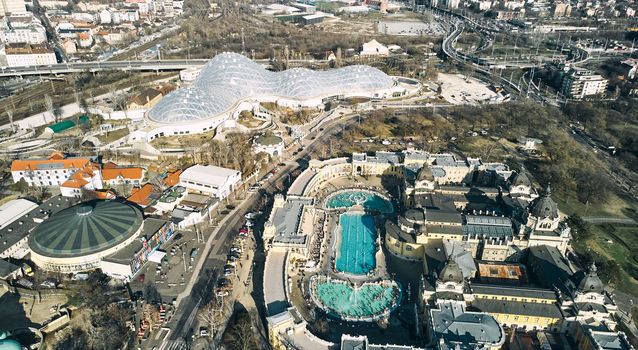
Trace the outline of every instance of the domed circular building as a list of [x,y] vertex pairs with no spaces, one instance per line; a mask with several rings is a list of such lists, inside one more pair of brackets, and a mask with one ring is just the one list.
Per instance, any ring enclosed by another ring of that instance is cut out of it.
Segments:
[[268,154],[272,157],[280,156],[283,152],[284,148],[284,142],[283,138],[279,136],[269,132],[257,136],[253,141],[253,148],[256,154],[257,153],[263,152]]
[[134,241],[137,237],[141,229],[143,221],[142,213],[136,208],[126,203],[115,201],[102,201],[95,200],[79,204],[56,213],[39,225],[30,236],[29,241],[32,261],[41,269],[68,273],[97,269],[102,258],[115,252]]

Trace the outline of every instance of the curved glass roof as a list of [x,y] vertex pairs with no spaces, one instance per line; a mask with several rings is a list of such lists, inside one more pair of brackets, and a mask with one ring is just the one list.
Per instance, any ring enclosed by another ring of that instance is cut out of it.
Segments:
[[148,116],[152,121],[171,124],[183,122],[204,120],[225,112],[240,100],[260,96],[279,96],[283,98],[305,99],[323,96],[391,88],[394,84],[393,79],[378,69],[363,65],[355,65],[327,71],[316,71],[303,68],[296,68],[280,72],[271,72],[244,56],[234,53],[223,53],[216,56],[206,64],[193,84],[189,87],[171,93],[161,100],[149,111]]
[[99,252],[117,245],[124,241],[137,232],[142,223],[142,215],[140,211],[129,204],[112,201],[102,201],[94,200],[65,209],[53,215],[35,229],[29,240],[29,247],[38,254],[50,257],[65,257],[82,256]]

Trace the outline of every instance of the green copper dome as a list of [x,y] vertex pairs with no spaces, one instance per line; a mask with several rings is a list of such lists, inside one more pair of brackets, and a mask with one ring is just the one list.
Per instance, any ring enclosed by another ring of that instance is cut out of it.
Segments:
[[129,238],[139,230],[143,220],[141,212],[133,206],[121,202],[92,200],[63,210],[53,215],[38,226],[29,239],[29,246],[37,254],[50,257],[66,257],[81,256],[96,253],[115,246]]

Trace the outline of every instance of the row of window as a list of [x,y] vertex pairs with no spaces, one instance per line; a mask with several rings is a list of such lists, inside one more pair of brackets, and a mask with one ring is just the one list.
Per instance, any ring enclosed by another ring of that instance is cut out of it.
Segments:
[[553,301],[545,299],[537,299],[533,298],[528,300],[527,298],[523,298],[508,296],[501,296],[500,298],[496,296],[492,296],[477,294],[474,296],[478,299],[489,299],[496,300],[511,301],[515,301],[536,303],[547,304],[552,303]]
[[205,184],[198,183],[188,180],[184,181],[184,182],[189,184],[204,187],[214,189],[218,189],[218,187],[216,186]]
[[[29,171],[25,172],[21,171],[20,170],[19,175],[25,175],[25,173],[30,174],[34,173],[32,172],[34,171]],[[67,173],[67,170],[65,169],[60,170],[65,174]],[[39,174],[43,170],[36,170],[35,172]],[[45,174],[49,174],[50,173],[47,169],[45,172]],[[51,171],[57,174],[58,172],[58,170]]]

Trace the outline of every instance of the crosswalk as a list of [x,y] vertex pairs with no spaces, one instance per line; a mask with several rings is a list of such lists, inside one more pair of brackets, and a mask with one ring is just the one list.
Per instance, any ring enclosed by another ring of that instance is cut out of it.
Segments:
[[[162,347],[161,346],[160,350],[183,350],[187,349],[187,347],[184,341],[185,340],[179,339],[181,340],[169,341],[165,342]],[[166,345],[165,347],[164,345],[165,343]]]

